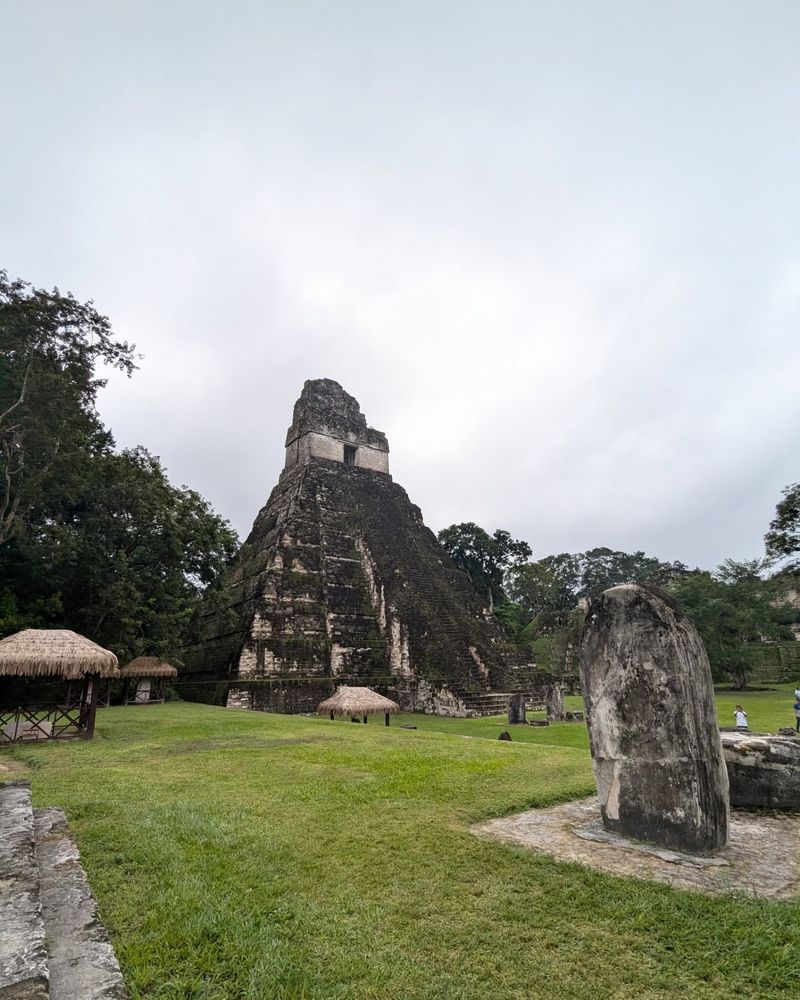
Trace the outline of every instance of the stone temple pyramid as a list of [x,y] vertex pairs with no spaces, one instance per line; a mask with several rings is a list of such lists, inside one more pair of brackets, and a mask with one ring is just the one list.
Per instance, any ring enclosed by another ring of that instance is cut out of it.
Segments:
[[196,623],[196,640],[187,653],[183,679],[193,698],[239,707],[292,712],[312,711],[337,683],[368,685],[396,699],[404,709],[459,715],[503,709],[503,693],[530,687],[532,668],[513,663],[498,624],[423,522],[421,512],[389,475],[389,447],[385,434],[368,427],[357,401],[333,380],[306,381],[287,434],[285,467],[265,507],[259,513],[223,589],[208,597]]

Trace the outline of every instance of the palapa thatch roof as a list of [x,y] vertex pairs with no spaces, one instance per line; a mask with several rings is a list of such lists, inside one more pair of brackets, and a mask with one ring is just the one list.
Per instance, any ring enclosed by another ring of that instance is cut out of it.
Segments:
[[154,656],[140,656],[129,662],[120,672],[122,678],[156,678],[160,677],[169,678],[177,677],[178,673],[177,668]]
[[32,677],[61,677],[67,679],[83,678],[87,674],[95,674],[105,678],[119,676],[118,659],[113,653],[90,640],[70,630],[54,629],[26,629],[0,641],[0,675]]
[[366,687],[341,685],[333,696],[320,703],[317,709],[318,714],[333,714],[360,716],[374,714],[395,713],[400,711],[399,705],[395,702]]

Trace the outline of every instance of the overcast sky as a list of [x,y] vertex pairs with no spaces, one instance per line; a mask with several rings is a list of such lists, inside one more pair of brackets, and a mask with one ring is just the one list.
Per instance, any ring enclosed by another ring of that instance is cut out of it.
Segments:
[[115,379],[101,396],[101,413],[122,447],[141,443],[162,458],[173,481],[197,488],[244,535],[278,477],[293,404],[306,378],[333,377],[358,398],[370,424],[388,434],[392,472],[434,529],[466,519],[528,539],[537,556],[604,545],[712,567],[726,557],[756,556],[782,486],[800,479],[800,5],[797,0],[469,2],[113,0],[0,0],[0,83],[5,96],[0,144],[0,266],[40,286],[56,285],[96,304],[143,355],[133,380]]

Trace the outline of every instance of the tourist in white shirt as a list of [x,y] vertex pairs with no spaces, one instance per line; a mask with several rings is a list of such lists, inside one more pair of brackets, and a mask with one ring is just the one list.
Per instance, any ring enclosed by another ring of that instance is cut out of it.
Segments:
[[749,729],[747,713],[743,709],[741,705],[737,705],[734,714],[737,729]]

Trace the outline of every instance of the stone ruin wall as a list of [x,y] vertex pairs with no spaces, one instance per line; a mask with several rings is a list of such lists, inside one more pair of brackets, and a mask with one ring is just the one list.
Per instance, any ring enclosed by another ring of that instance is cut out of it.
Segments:
[[316,432],[311,432],[287,444],[285,458],[285,469],[300,464],[304,464],[313,459],[320,459],[344,463],[345,459],[344,452],[345,446],[354,447],[355,453],[353,466],[387,474],[389,473],[388,452],[367,444],[353,442]]

